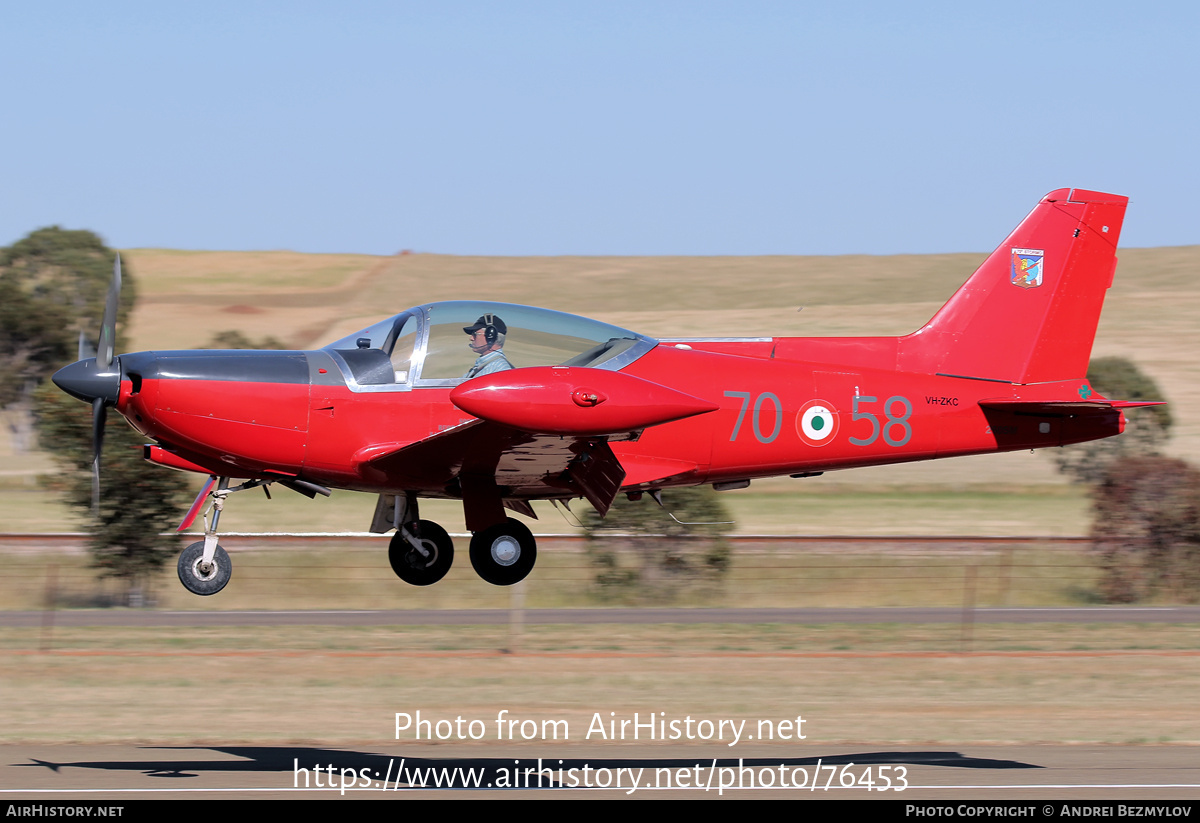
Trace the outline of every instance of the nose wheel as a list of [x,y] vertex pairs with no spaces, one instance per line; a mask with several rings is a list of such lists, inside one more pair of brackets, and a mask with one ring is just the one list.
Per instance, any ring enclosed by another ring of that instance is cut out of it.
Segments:
[[231,579],[231,561],[226,551],[220,545],[216,546],[211,561],[204,562],[204,541],[199,541],[190,545],[181,552],[178,562],[178,573],[181,583],[192,593],[203,596],[213,595],[221,591]]
[[482,579],[494,585],[507,586],[520,582],[530,573],[536,561],[536,541],[527,527],[512,518],[508,518],[504,521],[474,534],[470,544],[470,557],[473,568]]
[[438,582],[448,573],[453,561],[453,542],[445,530],[433,521],[421,520],[397,530],[389,545],[389,560],[395,574],[410,585],[425,586]]

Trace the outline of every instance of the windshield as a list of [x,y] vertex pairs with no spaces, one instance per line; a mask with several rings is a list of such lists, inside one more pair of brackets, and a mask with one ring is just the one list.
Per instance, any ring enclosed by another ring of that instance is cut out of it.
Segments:
[[405,384],[452,385],[470,377],[509,368],[562,365],[619,369],[655,346],[656,341],[637,333],[591,319],[533,307],[478,301],[451,301],[416,307],[324,347],[342,357],[358,385]]
[[411,377],[412,359],[419,324],[412,312],[404,312],[330,344],[324,349],[335,351],[345,364],[354,383],[366,385],[406,384]]
[[[491,353],[480,354],[472,345],[468,330],[488,317],[495,321],[491,326],[497,338],[503,335],[492,348],[500,353],[512,368],[565,364],[594,349],[610,344],[607,349],[572,365],[597,365],[608,352],[612,356],[627,349],[642,338],[635,333],[593,320],[543,309],[507,304],[455,301],[428,306],[429,335],[421,378],[439,380],[466,377],[478,359]],[[486,343],[489,325],[481,326],[481,340]]]

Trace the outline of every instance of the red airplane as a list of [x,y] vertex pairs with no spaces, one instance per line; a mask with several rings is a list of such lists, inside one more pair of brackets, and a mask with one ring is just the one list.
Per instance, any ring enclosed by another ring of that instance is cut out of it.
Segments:
[[155,443],[144,448],[149,462],[210,476],[180,529],[187,529],[210,497],[213,513],[204,538],[181,553],[178,575],[186,588],[202,596],[219,592],[230,579],[230,558],[217,542],[218,519],[228,493],[276,483],[312,496],[338,488],[379,494],[372,531],[396,530],[388,551],[395,574],[412,585],[432,585],[452,567],[453,543],[443,528],[418,516],[419,497],[462,499],[473,567],[486,582],[507,586],[526,578],[536,562],[536,539],[506,509],[533,517],[531,500],[585,498],[603,515],[620,492],[635,497],[671,486],[711,484],[719,490],[745,487],[753,478],[815,475],[829,470],[1077,443],[1117,435],[1125,427],[1122,409],[1147,404],[1106,400],[1089,387],[1086,372],[1105,293],[1112,281],[1127,197],[1062,188],[1047,195],[924,327],[904,337],[836,338],[771,337],[659,340],[596,321],[538,308],[480,301],[443,302],[414,307],[315,351],[170,351],[112,355],[120,267],[117,260],[96,358],[81,359],[53,377],[64,391],[93,404],[97,455],[106,408],[113,407]]

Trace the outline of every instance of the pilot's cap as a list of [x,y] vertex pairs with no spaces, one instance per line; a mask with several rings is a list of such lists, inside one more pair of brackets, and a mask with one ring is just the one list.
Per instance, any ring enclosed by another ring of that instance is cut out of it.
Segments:
[[497,316],[492,314],[486,314],[479,317],[475,324],[467,327],[463,327],[463,331],[468,334],[473,334],[481,329],[484,329],[490,326],[499,334],[507,334],[507,327],[503,320]]

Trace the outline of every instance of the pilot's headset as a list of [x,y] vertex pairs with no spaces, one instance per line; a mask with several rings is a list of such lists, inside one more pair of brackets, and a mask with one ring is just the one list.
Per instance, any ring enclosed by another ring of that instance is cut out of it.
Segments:
[[490,345],[495,343],[499,333],[496,328],[494,315],[491,313],[486,313],[480,319],[486,324],[484,329],[486,342]]
[[489,347],[495,345],[502,345],[507,331],[507,326],[499,316],[489,312],[480,316],[472,325],[463,327],[463,331],[469,334],[476,333],[483,330],[486,343]]

